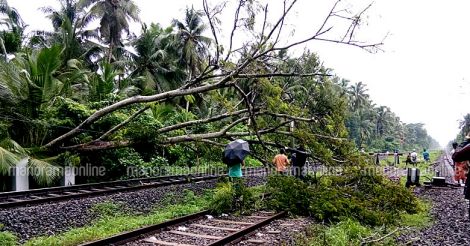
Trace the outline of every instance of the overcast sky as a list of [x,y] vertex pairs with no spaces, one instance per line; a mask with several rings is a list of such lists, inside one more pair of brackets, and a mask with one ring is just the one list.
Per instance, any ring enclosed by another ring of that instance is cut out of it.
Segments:
[[[360,49],[352,47],[314,42],[299,48],[308,48],[318,53],[326,66],[333,68],[338,75],[354,82],[362,81],[368,86],[371,97],[376,104],[389,106],[406,123],[424,123],[429,133],[443,145],[455,137],[458,131],[458,122],[465,114],[470,112],[464,105],[465,99],[469,97],[470,87],[470,72],[468,60],[470,56],[470,35],[468,26],[470,22],[470,0],[376,0],[358,34],[358,39],[371,42],[380,41],[388,33],[382,52],[371,54]],[[333,2],[329,0],[299,0],[287,25],[295,30],[295,35],[291,39],[305,37],[318,27],[322,19],[327,13]],[[185,6],[201,7],[202,0],[175,0],[169,1],[135,0],[141,11],[141,18],[145,23],[157,22],[165,26],[169,25],[172,19],[182,17]],[[51,29],[51,25],[37,8],[44,6],[57,6],[56,0],[8,0],[11,6],[17,8],[30,30]],[[356,9],[367,6],[368,0],[350,0],[342,5]],[[279,12],[281,0],[269,1],[272,16]],[[332,23],[341,27],[340,23]],[[224,16],[230,17],[230,13]]]

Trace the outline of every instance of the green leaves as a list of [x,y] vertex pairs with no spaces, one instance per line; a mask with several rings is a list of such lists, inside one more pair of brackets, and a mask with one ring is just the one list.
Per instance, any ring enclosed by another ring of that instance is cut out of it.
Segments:
[[162,123],[163,123],[166,121],[175,113],[174,108],[172,105],[169,105],[164,103],[161,103],[157,104],[153,104],[151,107],[152,113],[154,118],[158,121]]
[[61,174],[60,172],[60,168],[51,164],[47,161],[33,158],[30,158],[28,162],[28,169],[30,174],[35,180],[39,185],[46,186],[50,185],[59,178]]
[[397,184],[390,182],[381,176],[376,174],[366,175],[360,170],[342,169],[342,176],[331,176],[325,175],[320,178],[307,177],[306,182],[301,181],[293,177],[285,176],[273,176],[268,178],[267,192],[271,194],[267,202],[267,207],[279,210],[287,210],[298,215],[307,215],[325,222],[334,222],[347,218],[360,222],[365,225],[375,226],[379,225],[396,223],[399,218],[399,213],[408,213],[412,214],[418,212],[418,201],[411,191]]
[[3,175],[8,175],[11,170],[11,168],[15,166],[19,160],[18,156],[17,156],[11,152],[2,147],[0,147],[0,174]]
[[0,141],[0,174],[4,175],[8,174],[12,167],[13,167],[19,162],[21,158],[27,157],[27,153],[25,149],[24,149],[17,143],[13,140],[8,138],[6,138]]
[[12,140],[7,138],[0,141],[0,174],[5,175],[10,174],[11,168],[15,167],[21,159],[28,158],[28,171],[31,176],[42,186],[46,186],[51,184],[59,178],[61,174],[59,168],[51,164],[46,160],[42,160],[29,157],[27,151],[20,146],[19,144]]

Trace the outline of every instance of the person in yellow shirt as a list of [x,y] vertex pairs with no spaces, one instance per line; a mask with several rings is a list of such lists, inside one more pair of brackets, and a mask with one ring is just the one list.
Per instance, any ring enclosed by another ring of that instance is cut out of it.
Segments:
[[273,164],[275,165],[277,172],[281,174],[285,174],[286,172],[287,167],[290,163],[287,156],[286,155],[285,149],[280,149],[280,153],[275,156],[273,160]]

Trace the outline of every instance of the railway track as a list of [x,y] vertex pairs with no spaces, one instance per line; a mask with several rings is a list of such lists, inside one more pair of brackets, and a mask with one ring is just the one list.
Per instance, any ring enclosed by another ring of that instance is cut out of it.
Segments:
[[[187,175],[163,176],[158,177],[134,179],[118,181],[95,183],[69,186],[59,187],[55,187],[22,191],[4,192],[0,193],[0,208],[8,208],[21,206],[51,202],[75,198],[94,196],[113,193],[122,192],[145,189],[194,182],[202,182],[215,179],[226,176],[226,174],[217,175],[213,174],[191,174]],[[266,170],[263,168],[248,168],[243,171],[249,174],[261,174]]]
[[199,246],[203,245],[210,246],[226,245],[235,243],[245,239],[247,243],[258,244],[267,243],[259,240],[255,240],[247,238],[257,230],[267,225],[273,221],[277,220],[285,216],[286,212],[275,213],[273,212],[258,212],[256,215],[235,217],[231,216],[220,217],[214,218],[209,215],[209,211],[203,211],[198,213],[182,217],[162,223],[146,227],[107,238],[83,244],[81,246],[121,245],[131,246],[140,245],[187,246]]

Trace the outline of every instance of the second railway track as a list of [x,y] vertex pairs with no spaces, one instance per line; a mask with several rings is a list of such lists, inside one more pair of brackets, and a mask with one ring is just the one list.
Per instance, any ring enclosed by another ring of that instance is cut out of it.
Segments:
[[[22,191],[4,192],[0,193],[0,209],[51,202],[75,198],[94,196],[113,193],[130,191],[172,185],[194,182],[201,182],[209,180],[213,180],[227,175],[223,174],[218,175],[208,174],[190,174],[188,175],[164,176],[149,178],[145,178],[116,181],[98,183],[75,185],[71,186],[55,187]],[[257,174],[263,173],[265,169],[252,168],[244,170],[246,173]]]
[[[144,245],[181,246],[216,246],[232,244],[240,241],[254,233],[257,230],[285,216],[286,212],[275,213],[273,212],[260,212],[256,215],[235,217],[230,216],[214,218],[209,215],[209,211],[203,211],[198,213],[182,217],[158,224],[142,228],[100,240],[83,244],[81,246],[123,245],[129,246]],[[246,239],[247,243],[261,244],[260,240],[254,240]]]

